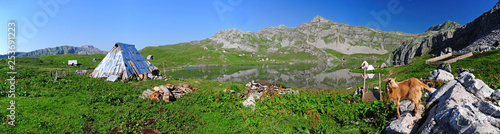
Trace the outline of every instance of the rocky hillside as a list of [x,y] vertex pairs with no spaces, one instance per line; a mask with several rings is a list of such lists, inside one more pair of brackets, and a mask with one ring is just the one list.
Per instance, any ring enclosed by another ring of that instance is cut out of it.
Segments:
[[446,48],[450,47],[453,51],[462,52],[471,52],[486,51],[494,49],[499,46],[500,34],[500,1],[489,11],[484,13],[473,21],[463,26],[451,23],[447,21],[445,24],[431,27],[428,31],[435,31],[438,35],[426,35],[431,32],[428,32],[421,34],[421,38],[414,40],[409,40],[402,44],[402,46],[396,49],[393,53],[393,65],[401,65],[408,64],[416,56],[420,56],[427,53],[439,54]]
[[393,65],[404,65],[408,64],[412,61],[414,57],[421,56],[425,55],[431,50],[433,45],[441,42],[445,39],[451,38],[453,33],[455,29],[461,27],[461,25],[455,22],[450,21],[446,21],[445,23],[433,26],[430,27],[427,31],[423,33],[418,35],[418,38],[413,39],[405,41],[397,48],[393,52]]
[[263,47],[265,52],[272,53],[281,49],[285,49],[305,51],[319,57],[320,59],[337,58],[322,51],[324,49],[331,49],[344,54],[354,54],[358,53],[373,54],[389,54],[402,43],[407,40],[411,40],[419,36],[417,35],[398,32],[385,32],[368,27],[358,26],[351,26],[346,24],[334,22],[317,15],[312,21],[300,25],[296,27],[289,27],[282,25],[274,27],[265,28],[256,32],[244,32],[238,29],[228,29],[217,32],[213,37],[209,38],[218,43],[222,44],[222,48],[234,48],[245,51],[254,52],[260,51]]
[[[36,57],[52,55],[58,55],[71,53],[72,54],[86,55],[95,54],[105,54],[108,52],[100,50],[91,45],[85,45],[81,47],[67,46],[60,46],[58,47],[41,49],[29,52],[18,52],[16,53],[16,57]],[[5,58],[8,56],[6,55],[0,55],[0,58]]]

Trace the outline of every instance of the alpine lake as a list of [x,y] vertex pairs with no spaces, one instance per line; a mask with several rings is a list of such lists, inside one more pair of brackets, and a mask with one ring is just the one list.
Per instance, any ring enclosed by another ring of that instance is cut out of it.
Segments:
[[[307,89],[343,89],[350,88],[363,81],[362,73],[354,73],[349,71],[349,70],[360,66],[358,65],[347,65],[328,63],[296,63],[294,64],[272,65],[233,66],[215,66],[203,67],[199,66],[187,67],[175,70],[164,70],[163,74],[167,77],[181,79],[189,79],[212,80],[229,82],[234,81],[243,82],[247,82],[254,80],[275,81],[293,87]],[[368,74],[367,80],[375,79],[379,79],[379,74]],[[380,78],[384,76],[384,74],[380,74]]]

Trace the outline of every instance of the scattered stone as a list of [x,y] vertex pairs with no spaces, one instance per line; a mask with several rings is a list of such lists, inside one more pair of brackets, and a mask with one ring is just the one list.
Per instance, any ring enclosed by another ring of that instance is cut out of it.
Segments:
[[464,72],[469,72],[470,73],[474,71],[475,70],[470,68],[464,69],[466,68],[459,68],[455,71],[459,74],[460,74]]
[[242,104],[244,104],[242,105],[246,107],[250,106],[255,107],[256,102],[255,101],[254,97],[253,96],[249,96]]
[[451,65],[450,64],[442,63],[436,68],[439,69],[444,70],[451,73]]
[[299,94],[299,91],[297,90],[293,90],[290,88],[283,88],[278,86],[276,82],[272,82],[257,80],[252,80],[244,86],[248,87],[246,88],[248,89],[246,93],[244,93],[243,98],[247,97],[248,96],[256,96],[258,100],[264,92],[268,92],[268,94]]
[[454,79],[454,78],[453,74],[450,73],[444,70],[438,69],[435,70],[431,72],[430,73],[428,77],[429,80],[440,80],[444,82],[448,82]]
[[[229,90],[230,93],[235,93],[235,91],[233,90]],[[228,92],[228,89],[224,89],[223,92]]]
[[446,54],[454,52],[453,51],[451,47],[446,47],[448,48],[445,48],[443,52]]
[[381,68],[387,68],[388,66],[387,67],[386,63],[382,63],[380,67]]
[[423,117],[421,116],[424,111],[424,106],[421,104],[419,104],[420,109],[419,107],[416,117],[412,115],[415,107],[415,104],[408,100],[405,100],[400,102],[400,109],[401,115],[399,119],[395,119],[396,115],[392,118],[396,120],[391,121],[389,125],[386,127],[385,132],[389,134],[408,134],[412,132],[412,130],[416,124],[417,121]]

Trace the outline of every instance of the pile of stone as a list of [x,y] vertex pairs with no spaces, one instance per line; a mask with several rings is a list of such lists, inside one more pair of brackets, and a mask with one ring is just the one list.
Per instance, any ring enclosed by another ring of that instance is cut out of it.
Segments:
[[168,84],[154,87],[153,90],[149,89],[147,89],[142,93],[143,94],[139,97],[145,99],[147,98],[154,101],[158,101],[162,100],[167,102],[174,101],[179,98],[180,98],[184,95],[191,93],[193,90],[197,90],[197,88],[195,87],[191,87],[191,85],[189,84],[183,84],[179,83],[177,86],[171,85],[173,84]]
[[251,81],[244,86],[246,86],[248,90],[247,94],[243,94],[245,95],[252,96],[257,96],[259,99],[264,92],[268,92],[272,94],[299,94],[299,91],[297,90],[293,90],[290,88],[284,88],[279,85],[275,82],[264,81],[258,80],[253,80]]
[[299,94],[299,90],[293,90],[290,88],[284,88],[279,85],[275,82],[264,81],[258,80],[251,80],[250,82],[245,85],[248,89],[246,93],[242,94],[241,98],[247,98],[247,100],[243,102],[244,107],[245,106],[255,106],[255,102],[254,97],[258,98],[256,99],[261,99],[261,96],[265,93],[269,95],[273,95],[290,94]]

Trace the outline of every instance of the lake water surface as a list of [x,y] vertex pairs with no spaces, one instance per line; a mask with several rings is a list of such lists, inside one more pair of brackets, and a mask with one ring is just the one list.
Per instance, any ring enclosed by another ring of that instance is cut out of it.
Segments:
[[[310,89],[330,89],[349,88],[363,81],[361,73],[350,73],[348,68],[354,68],[354,66],[346,66],[331,64],[305,63],[297,63],[290,65],[268,65],[246,66],[228,66],[206,67],[188,67],[180,70],[170,71],[166,71],[164,75],[176,78],[182,78],[187,79],[191,78],[196,79],[224,81],[228,82],[231,81],[247,82],[251,80],[256,80],[275,81],[299,88]],[[374,76],[370,79],[378,79],[378,74]]]

